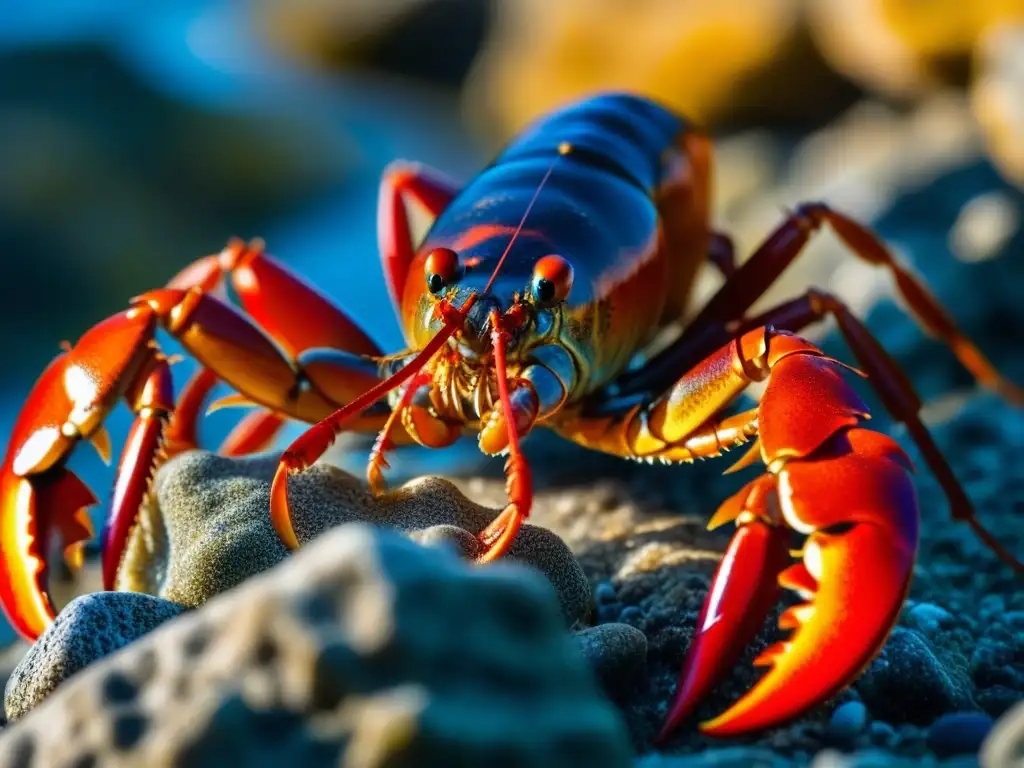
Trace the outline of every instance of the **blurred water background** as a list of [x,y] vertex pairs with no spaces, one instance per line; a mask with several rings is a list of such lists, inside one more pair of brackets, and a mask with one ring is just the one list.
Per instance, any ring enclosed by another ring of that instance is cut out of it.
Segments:
[[[600,89],[629,87],[658,96],[711,127],[723,143],[716,220],[732,229],[744,255],[778,222],[782,206],[821,196],[876,225],[906,256],[956,283],[951,270],[1013,252],[1010,272],[988,271],[972,285],[988,285],[988,311],[976,297],[953,305],[974,318],[973,330],[1003,334],[1011,349],[1024,332],[1003,310],[1020,306],[1005,275],[1019,275],[1024,74],[1021,2],[933,3],[926,12],[913,2],[793,0],[539,2],[535,0],[298,0],[294,2],[191,0],[40,0],[0,7],[0,330],[4,359],[0,390],[0,435],[6,436],[31,383],[58,348],[147,289],[158,287],[192,259],[217,251],[230,236],[264,237],[271,252],[321,286],[389,352],[403,343],[379,270],[375,226],[378,178],[393,158],[419,159],[464,180],[526,121],[570,98]],[[857,309],[867,310],[885,290],[882,280],[826,242],[802,261],[794,279],[840,290]],[[90,450],[79,450],[71,463],[97,492],[109,489],[113,475]],[[480,463],[471,447],[432,455],[404,469],[467,469]],[[949,379],[944,372],[928,385],[929,354],[908,343],[926,390],[941,391]],[[216,413],[203,426],[213,446],[239,414]],[[129,415],[123,407],[109,422],[116,446],[126,433]],[[187,361],[174,369],[179,382],[194,368]],[[365,455],[360,452],[344,464],[358,470]]]

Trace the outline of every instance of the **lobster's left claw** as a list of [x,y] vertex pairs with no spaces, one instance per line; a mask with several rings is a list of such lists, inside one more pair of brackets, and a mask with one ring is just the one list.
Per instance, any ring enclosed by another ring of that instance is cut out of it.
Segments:
[[700,726],[705,734],[727,737],[780,725],[835,695],[851,682],[881,649],[895,622],[909,586],[918,539],[917,505],[906,456],[889,437],[857,427],[837,434],[811,458],[789,461],[778,474],[779,501],[787,524],[807,535],[802,561],[779,574],[779,584],[799,592],[807,601],[782,613],[779,627],[795,630],[788,639],[769,647],[754,663],[771,667],[765,676],[724,714]]
[[97,503],[97,498],[73,472],[57,466],[43,474],[26,477],[16,476],[7,463],[0,472],[0,602],[12,625],[23,637],[34,639],[55,619],[55,609],[46,590],[47,576],[46,559],[54,533],[60,533],[66,555],[73,559],[81,544],[94,536],[86,509]]

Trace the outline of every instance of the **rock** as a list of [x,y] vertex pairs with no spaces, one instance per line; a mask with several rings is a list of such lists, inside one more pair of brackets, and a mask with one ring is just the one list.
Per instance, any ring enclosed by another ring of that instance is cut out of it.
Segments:
[[0,767],[9,768],[34,760],[36,764],[212,765],[216,764],[332,766],[341,765],[562,765],[573,761],[593,766],[629,766],[630,752],[623,727],[566,632],[554,589],[533,570],[512,564],[473,568],[445,551],[422,547],[394,533],[363,524],[349,524],[324,534],[277,568],[253,578],[68,680],[53,696],[0,735]]
[[708,748],[698,754],[688,755],[666,755],[654,754],[648,755],[634,763],[634,768],[790,768],[792,761],[769,750],[749,747],[728,747],[726,748]]
[[953,617],[948,611],[941,607],[930,603],[918,603],[907,614],[907,622],[910,626],[919,630],[926,636],[931,636],[939,629],[947,625],[952,621]]
[[927,743],[930,749],[941,757],[977,753],[993,726],[993,718],[981,713],[966,712],[945,715],[937,719],[928,730]]
[[[288,555],[269,519],[269,488],[278,462],[279,454],[232,459],[198,450],[175,457],[160,469],[154,481],[155,503],[144,508],[129,542],[119,576],[118,588],[149,592],[192,608],[282,561]],[[474,554],[475,543],[470,540],[491,521],[497,512],[470,501],[450,483],[437,477],[421,478],[376,498],[366,489],[364,482],[330,465],[319,465],[288,480],[294,527],[301,546],[344,522],[366,521],[402,531],[427,544],[451,544],[464,555]],[[591,602],[590,586],[580,566],[565,544],[551,532],[527,523],[512,546],[507,559],[537,568],[555,585],[567,626],[587,615]]]
[[30,648],[13,671],[5,687],[4,708],[7,719],[12,721],[21,717],[40,703],[65,681],[89,665],[128,645],[186,610],[183,606],[149,595],[133,593],[101,592],[79,597],[64,608],[55,620]]
[[1024,692],[1002,685],[995,685],[979,691],[975,698],[979,706],[992,717],[1000,717],[1018,702],[1024,699]]
[[492,0],[400,0],[396,3],[366,6],[320,2],[316,0],[295,0],[286,7],[273,3],[254,5],[252,22],[261,38],[287,56],[311,60],[316,66],[349,71],[355,68],[424,81],[434,87],[457,88],[477,54],[496,3]]
[[981,747],[979,761],[981,768],[1002,768],[1006,766],[1019,766],[1024,759],[1024,699],[1010,709],[995,723]]
[[828,723],[826,735],[838,742],[846,742],[854,738],[863,731],[867,722],[867,709],[861,701],[848,701],[835,709]]
[[[856,92],[823,65],[801,22],[800,4],[785,0],[721,0],[715,3],[657,3],[643,6],[604,4],[598,12],[586,0],[570,0],[541,6],[542,0],[520,0],[504,5],[500,23],[495,23],[466,85],[462,100],[471,114],[488,119],[489,137],[505,138],[541,113],[580,96],[608,89],[630,90],[661,100],[702,126],[718,126],[752,118],[759,125],[772,118],[817,120],[848,105]],[[799,89],[789,87],[799,80]]]
[[898,627],[893,632],[878,658],[872,662],[855,685],[872,717],[898,723],[905,722],[924,724],[941,715],[972,704],[970,696],[970,682],[951,668],[943,665],[924,636],[914,630]]
[[873,742],[881,746],[892,747],[896,740],[896,731],[891,725],[883,721],[873,721],[870,725],[870,734]]
[[980,639],[971,656],[970,663],[973,678],[979,687],[987,687],[1000,684],[1021,688],[1021,674],[1015,667],[1015,652],[1008,638],[998,638],[986,636]]
[[600,606],[617,602],[617,597],[614,587],[608,582],[602,582],[595,587],[594,596],[596,603]]
[[620,698],[624,693],[637,686],[642,686],[646,673],[647,640],[643,632],[628,624],[610,623],[589,628],[576,634],[577,642],[606,693],[613,698]]

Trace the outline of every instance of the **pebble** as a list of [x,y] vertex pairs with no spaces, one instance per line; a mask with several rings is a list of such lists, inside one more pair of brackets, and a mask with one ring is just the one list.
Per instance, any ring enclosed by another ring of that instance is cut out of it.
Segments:
[[872,721],[869,728],[872,740],[882,746],[891,747],[895,744],[897,737],[896,731],[889,723],[882,721]]
[[607,582],[600,582],[595,589],[595,600],[598,605],[603,605],[617,602],[617,595],[613,586]]
[[610,697],[616,698],[626,693],[640,681],[646,679],[647,639],[644,633],[631,625],[618,623],[608,623],[586,629],[576,635],[581,652],[588,661],[602,687]]
[[1013,630],[1024,631],[1024,611],[1017,610],[1005,613],[1002,618],[1005,625]]
[[982,620],[987,622],[997,618],[1004,614],[1006,610],[1005,601],[1001,595],[986,595],[980,600],[979,611],[979,615]]
[[977,703],[985,712],[994,717],[1000,717],[1017,703],[1022,701],[1022,693],[1004,685],[995,685],[979,691],[975,697]]
[[642,624],[644,620],[644,616],[643,611],[635,606],[627,606],[621,613],[618,620],[623,623],[635,626]]
[[909,721],[925,725],[943,714],[973,706],[970,694],[971,681],[965,670],[951,664],[947,654],[934,647],[924,635],[916,630],[897,627],[891,635],[882,652],[864,672],[855,685],[872,716],[895,723]]
[[907,622],[927,636],[931,636],[938,630],[949,624],[953,620],[953,616],[945,609],[931,603],[918,603],[907,614]]
[[928,747],[940,757],[979,752],[978,751],[993,726],[993,719],[986,714],[971,712],[963,712],[945,715],[937,719],[930,727],[927,738]]
[[851,740],[864,730],[867,722],[867,711],[865,705],[859,701],[848,701],[834,710],[828,724],[826,732],[831,739],[844,742]]

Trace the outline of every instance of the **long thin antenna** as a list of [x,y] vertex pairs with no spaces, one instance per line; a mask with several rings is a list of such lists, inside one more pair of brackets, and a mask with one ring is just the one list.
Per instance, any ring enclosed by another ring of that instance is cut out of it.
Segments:
[[516,240],[520,234],[532,209],[545,185],[550,177],[559,158],[557,156],[552,162],[533,194],[521,219],[517,227],[483,290],[484,294],[488,293],[497,277],[504,262]]

